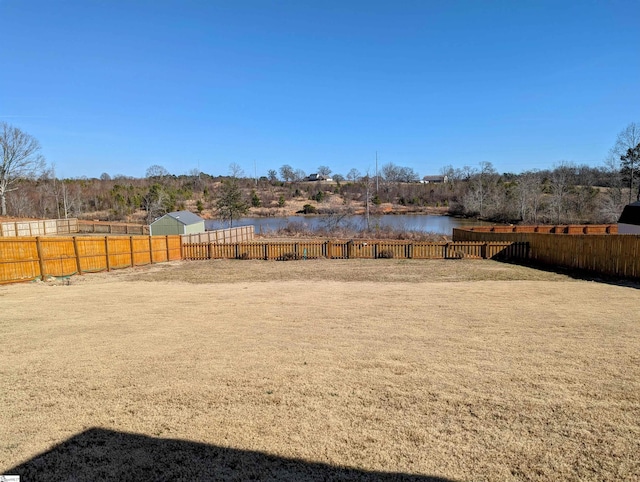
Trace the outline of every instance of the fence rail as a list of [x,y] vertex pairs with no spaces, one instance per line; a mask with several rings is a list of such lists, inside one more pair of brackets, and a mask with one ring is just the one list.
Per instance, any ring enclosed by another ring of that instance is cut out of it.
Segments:
[[439,243],[400,241],[340,241],[329,240],[325,241],[265,242],[231,243],[226,244],[206,243],[191,243],[183,245],[183,258],[193,260],[216,259],[253,259],[274,260],[326,258],[331,259],[380,258],[427,259],[458,259],[465,258],[488,259],[501,259],[524,258],[528,257],[528,244],[523,242],[469,242]]
[[640,235],[598,234],[549,234],[530,232],[513,233],[481,232],[468,229],[459,228],[453,230],[453,238],[455,242],[471,241],[478,242],[523,242],[529,244],[529,258],[533,261],[543,264],[590,271],[596,273],[613,276],[633,278],[640,278]]
[[31,280],[50,276],[59,277],[142,265],[159,262],[182,259],[181,236],[107,236],[103,237],[91,236],[69,236],[65,237],[36,237],[0,238],[0,283],[7,283]]

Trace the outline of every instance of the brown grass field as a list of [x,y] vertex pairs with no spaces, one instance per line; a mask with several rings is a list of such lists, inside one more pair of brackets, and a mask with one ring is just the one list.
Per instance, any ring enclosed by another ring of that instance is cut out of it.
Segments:
[[0,474],[21,474],[23,480],[500,480],[639,480],[640,474],[640,290],[637,285],[595,282],[493,261],[312,260],[287,262],[241,261],[177,262],[48,282],[0,286]]

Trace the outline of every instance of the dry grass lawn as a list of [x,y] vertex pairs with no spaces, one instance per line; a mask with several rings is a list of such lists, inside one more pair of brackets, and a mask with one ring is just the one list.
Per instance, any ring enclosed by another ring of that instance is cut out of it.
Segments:
[[74,278],[61,282],[0,286],[0,388],[0,473],[20,473],[24,480],[153,479],[336,479],[483,480],[638,480],[640,476],[640,292],[639,287],[576,280],[557,274],[488,261],[339,260],[280,262],[246,261],[179,262]]

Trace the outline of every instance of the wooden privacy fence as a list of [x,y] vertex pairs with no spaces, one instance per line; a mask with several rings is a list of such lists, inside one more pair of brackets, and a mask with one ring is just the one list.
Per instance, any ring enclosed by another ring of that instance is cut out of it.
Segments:
[[78,220],[78,232],[84,233],[105,234],[139,235],[149,235],[149,226],[145,225],[129,223],[118,223],[99,221],[94,221]]
[[248,242],[254,239],[255,230],[253,225],[247,226],[209,231],[202,233],[182,235],[182,243],[185,244],[210,243],[223,244]]
[[559,234],[618,234],[618,224],[603,224],[601,225],[507,225],[485,226],[475,226],[462,229],[474,232],[509,233],[536,233]]
[[38,236],[49,235],[70,234],[78,232],[78,220],[74,218],[68,219],[54,219],[44,220],[22,221],[13,221],[0,223],[0,237]]
[[571,235],[567,234],[513,233],[478,232],[465,229],[453,229],[453,238],[455,242],[471,241],[480,242],[524,242],[529,244],[529,258],[533,261],[548,265],[584,270],[607,275],[634,278],[640,278],[640,235],[596,234]]
[[528,247],[526,243],[503,242],[475,242],[439,243],[400,241],[328,241],[262,242],[220,244],[210,243],[193,243],[183,245],[183,258],[192,260],[215,259],[252,259],[275,260],[329,258],[330,259],[381,258],[427,259],[459,259],[463,258],[494,259],[526,258],[528,254]]
[[90,237],[38,237],[0,238],[0,283],[7,283],[32,280],[39,278],[43,279],[50,276],[59,277],[129,267],[173,260],[180,260],[182,256],[180,236],[122,236]]

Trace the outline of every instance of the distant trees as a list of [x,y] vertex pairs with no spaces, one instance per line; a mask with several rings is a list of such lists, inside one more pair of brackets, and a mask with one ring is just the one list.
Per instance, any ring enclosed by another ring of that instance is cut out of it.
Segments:
[[[606,160],[605,164],[610,180],[610,188],[608,192],[607,210],[619,215],[624,205],[627,201],[627,197],[623,193],[628,187],[628,202],[631,202],[634,188],[633,161],[629,160],[623,161],[623,157],[627,156],[630,150],[640,144],[640,124],[632,122],[628,125],[619,133],[613,146],[610,150]],[[636,162],[635,167],[639,166]]]
[[[620,157],[621,165],[621,172],[623,177],[623,181],[629,185],[629,203],[631,203],[633,193],[636,193],[636,199],[640,202],[640,183],[636,182],[640,179],[640,141],[636,146],[629,148],[625,154]],[[639,185],[637,192],[635,186],[637,184]]]
[[44,170],[45,163],[44,158],[40,153],[41,147],[38,141],[32,136],[15,127],[3,122],[0,126],[0,149],[1,153],[0,164],[0,215],[7,216],[7,193],[18,188],[18,180],[25,178],[33,178]]
[[322,165],[317,168],[317,173],[325,177],[329,177],[331,175],[332,171],[330,167],[323,165]]

